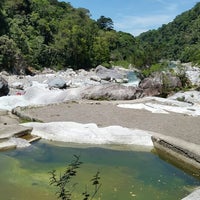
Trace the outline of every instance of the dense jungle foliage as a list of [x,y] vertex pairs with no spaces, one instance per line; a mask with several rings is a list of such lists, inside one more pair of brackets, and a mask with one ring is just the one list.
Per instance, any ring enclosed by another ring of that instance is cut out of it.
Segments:
[[200,64],[200,3],[197,3],[195,7],[190,10],[183,13],[175,18],[172,22],[168,24],[163,26],[157,30],[151,30],[145,33],[143,33],[138,37],[142,46],[146,51],[149,58],[150,63],[152,62],[156,62],[161,59],[178,60],[184,62],[188,62],[192,61],[192,62]]
[[171,59],[175,60],[180,59],[185,62],[189,61],[200,62],[200,38],[199,34],[200,26],[200,2],[191,10],[177,17],[174,21],[156,30],[149,31],[140,35],[139,37],[135,37],[128,33],[115,31],[113,27],[113,22],[111,18],[102,16],[96,21],[91,19],[89,10],[82,8],[73,8],[70,3],[62,2],[55,0],[0,0],[0,70],[6,70],[13,73],[17,73],[21,70],[29,66],[37,69],[41,69],[45,67],[52,68],[57,70],[69,67],[76,69],[82,68],[87,69],[102,64],[106,66],[125,63],[140,67],[156,63],[161,59]]
[[75,9],[69,4],[71,3],[60,2],[56,0],[6,0],[5,2],[1,1],[1,9],[0,18],[1,22],[0,33],[0,69],[6,69],[10,71],[18,71],[16,69],[25,65],[40,69],[44,67],[48,67],[57,69],[61,69],[67,67],[71,67],[75,69],[95,67],[100,64],[121,61],[125,60],[131,63],[135,58],[135,64],[140,64],[136,57],[140,58],[140,51],[135,38],[130,34],[122,32],[118,32],[113,29],[113,24],[112,19],[102,16],[96,21],[91,19],[89,10],[82,8]]

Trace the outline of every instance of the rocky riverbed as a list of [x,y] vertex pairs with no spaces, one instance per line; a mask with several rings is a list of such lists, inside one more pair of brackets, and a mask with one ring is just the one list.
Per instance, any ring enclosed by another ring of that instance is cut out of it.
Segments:
[[[199,90],[200,82],[200,69],[189,64],[185,66],[185,73],[187,77],[194,89],[192,90],[175,93],[167,98],[153,97],[152,96],[159,96],[163,90],[163,85],[162,81],[163,77],[167,77],[168,85],[171,89],[183,87],[179,77],[166,73],[156,74],[152,77],[149,77],[142,80],[138,78],[130,81],[129,77],[129,73],[135,73],[134,70],[127,70],[117,67],[110,69],[99,66],[95,69],[89,71],[81,70],[76,71],[69,69],[63,71],[57,72],[50,70],[46,70],[32,76],[18,75],[10,75],[5,72],[1,72],[0,89],[1,128],[1,132],[7,128],[10,130],[7,122],[14,124],[21,130],[20,120],[11,118],[12,113],[25,117],[47,123],[29,123],[27,131],[36,134],[37,139],[41,137],[52,140],[47,134],[55,133],[54,127],[61,131],[66,128],[71,131],[72,137],[67,136],[65,141],[81,142],[78,133],[82,130],[87,136],[84,141],[92,143],[94,137],[96,144],[135,144],[151,146],[151,136],[153,136],[155,145],[160,145],[160,141],[164,144],[172,144],[170,150],[174,148],[186,153],[196,159],[196,164],[199,165],[199,150],[200,144],[198,135],[200,127],[198,121],[200,114],[200,94]],[[8,144],[12,146],[13,142],[12,138],[21,133],[17,132],[8,137],[4,134],[0,143],[11,138]],[[29,146],[21,140],[15,141],[13,147]],[[59,134],[52,137],[57,141],[62,139]],[[99,137],[103,131],[103,133],[107,132],[106,137]],[[116,135],[116,129],[121,131]],[[134,139],[134,143],[129,142]],[[2,148],[6,148],[4,143]]]

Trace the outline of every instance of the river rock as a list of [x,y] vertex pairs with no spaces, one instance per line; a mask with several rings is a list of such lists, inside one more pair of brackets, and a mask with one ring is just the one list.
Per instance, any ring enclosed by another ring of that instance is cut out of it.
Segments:
[[13,85],[9,86],[15,89],[23,90],[24,88],[24,86],[22,82],[15,82],[11,84]]
[[97,76],[101,78],[102,80],[111,81],[119,79],[122,79],[127,78],[127,72],[124,70],[119,70],[118,68],[114,68],[108,69],[100,65],[95,69],[95,71]]
[[155,96],[160,94],[162,90],[162,79],[160,75],[158,74],[157,74],[153,77],[148,77],[142,80],[139,84],[139,89],[140,87],[143,91],[143,95],[146,96]]
[[181,200],[199,200],[200,198],[200,188],[199,188],[186,197]]
[[180,78],[169,73],[165,73],[161,72],[162,73],[155,73],[150,77],[148,77],[144,79],[140,82],[139,86],[143,91],[143,96],[157,96],[162,95],[171,91],[177,88],[181,88],[182,86],[182,84]]
[[2,77],[0,77],[0,96],[4,96],[8,95],[9,91],[8,82]]
[[54,77],[56,78],[51,79],[48,83],[49,88],[57,88],[62,89],[66,88],[67,85],[66,84],[65,80],[63,78],[59,77]]
[[138,98],[141,94],[141,91],[134,87],[129,86],[129,87],[124,86],[119,84],[107,84],[103,85],[91,86],[84,89],[84,91],[82,91],[82,97],[83,99],[98,100],[129,100]]
[[194,85],[200,86],[200,68],[198,67],[187,66],[186,69],[186,75],[188,79],[189,79],[193,86]]
[[98,82],[101,82],[101,78],[98,76],[94,75],[90,77],[90,80]]

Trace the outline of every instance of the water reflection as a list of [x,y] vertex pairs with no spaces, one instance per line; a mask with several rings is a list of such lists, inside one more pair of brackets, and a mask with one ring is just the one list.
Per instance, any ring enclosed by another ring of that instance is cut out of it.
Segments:
[[200,181],[186,174],[182,171],[165,162],[155,155],[149,152],[127,151],[129,150],[123,151],[100,148],[86,148],[64,147],[54,146],[46,143],[38,142],[26,149],[4,152],[0,153],[0,171],[0,189],[1,199],[30,200],[34,199],[47,200],[55,200],[55,189],[51,186],[49,186],[49,176],[48,172],[55,168],[59,172],[64,170],[64,166],[71,161],[74,154],[81,156],[81,161],[84,163],[81,167],[77,177],[74,181],[79,183],[74,193],[76,195],[76,199],[79,199],[79,195],[94,174],[99,170],[101,174],[102,188],[98,195],[99,199],[112,200],[131,199],[135,198],[140,200],[155,199],[169,200],[174,199],[180,199],[189,194],[192,189],[200,184]]

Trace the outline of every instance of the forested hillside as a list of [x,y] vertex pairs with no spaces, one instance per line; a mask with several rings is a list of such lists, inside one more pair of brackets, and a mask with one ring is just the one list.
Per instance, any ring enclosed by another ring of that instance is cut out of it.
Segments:
[[96,21],[91,19],[89,10],[82,8],[75,9],[69,3],[61,2],[54,0],[1,0],[0,5],[0,19],[1,23],[0,30],[0,70],[5,69],[14,72],[25,66],[30,66],[39,69],[46,67],[58,69],[62,69],[66,67],[71,67],[75,69],[95,67],[98,65],[103,63],[108,64],[113,62],[124,61],[131,63],[139,64],[143,61],[139,58],[141,53],[135,38],[130,34],[113,30],[113,24],[112,19],[102,16]]
[[149,63],[156,62],[161,59],[178,60],[178,59],[183,62],[187,62],[192,61],[195,63],[200,63],[200,3],[197,3],[195,7],[188,11],[183,13],[175,18],[173,22],[163,26],[157,30],[152,30],[142,34],[138,37],[141,43],[140,43],[146,51]]
[[82,68],[87,69],[102,64],[106,66],[114,64],[130,63],[135,66],[139,67],[153,64],[159,62],[160,59],[180,60],[184,62],[194,61],[200,63],[200,2],[194,8],[176,17],[174,21],[156,30],[146,32],[135,38],[130,33],[118,32],[113,29],[113,21],[108,17],[102,16],[96,21],[91,19],[89,10],[82,8],[74,9],[70,3],[60,2],[57,0],[0,0],[0,70],[6,70],[12,73],[19,73],[20,70],[28,67],[32,67],[37,69],[41,69],[45,67],[52,68],[57,70],[69,67],[76,69]]

